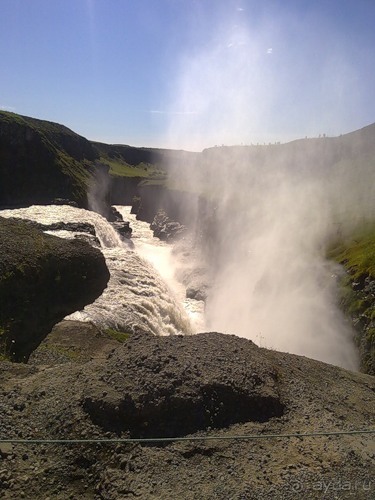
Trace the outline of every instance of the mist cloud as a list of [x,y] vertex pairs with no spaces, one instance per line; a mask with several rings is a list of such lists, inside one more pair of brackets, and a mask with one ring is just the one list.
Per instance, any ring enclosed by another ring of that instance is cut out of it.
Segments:
[[[269,146],[266,153],[262,146],[246,148],[212,148],[204,152],[194,169],[187,170],[185,179],[180,169],[174,170],[175,180],[190,190],[202,192],[215,207],[214,241],[201,250],[210,269],[214,284],[207,303],[206,314],[207,329],[226,332],[246,337],[268,347],[304,355],[353,369],[358,365],[352,330],[339,310],[337,302],[337,277],[343,271],[325,258],[327,246],[336,233],[338,225],[348,232],[362,218],[374,213],[374,183],[367,180],[371,171],[362,165],[340,164],[327,171],[326,166],[335,162],[320,161],[326,153],[324,142],[315,140],[302,145]],[[257,133],[283,134],[282,121],[275,110],[293,117],[295,112],[292,91],[296,89],[295,100],[305,99],[305,103],[300,109],[307,114],[299,118],[300,123],[316,120],[307,112],[313,104],[308,94],[322,75],[327,86],[325,98],[327,115],[321,117],[322,125],[328,115],[336,110],[335,92],[340,88],[341,98],[353,89],[353,80],[337,80],[334,68],[341,68],[341,75],[351,75],[350,67],[343,58],[335,58],[334,52],[325,59],[326,64],[313,82],[308,82],[305,94],[297,87],[306,81],[305,76],[294,82],[279,63],[270,66],[271,43],[283,48],[284,40],[276,23],[268,21],[251,30],[228,23],[219,27],[206,47],[184,56],[175,85],[176,92],[171,102],[171,109],[196,109],[199,114],[191,116],[171,116],[168,139],[195,151],[200,146],[257,142]],[[305,66],[299,67],[296,59],[294,76],[301,75]],[[293,54],[289,54],[284,60],[293,60]],[[357,182],[360,177],[368,181]],[[277,60],[273,53],[272,62]]]

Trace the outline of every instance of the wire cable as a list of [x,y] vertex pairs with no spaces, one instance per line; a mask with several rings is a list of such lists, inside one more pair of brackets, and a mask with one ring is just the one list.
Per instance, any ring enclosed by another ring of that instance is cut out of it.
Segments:
[[124,444],[134,444],[166,442],[197,441],[230,440],[250,440],[290,438],[299,438],[333,436],[358,435],[375,434],[375,429],[362,429],[364,430],[340,431],[281,434],[259,434],[224,436],[211,436],[207,435],[199,436],[167,437],[145,438],[122,438],[84,439],[34,439],[0,438],[0,443],[7,444],[88,444],[101,443]]

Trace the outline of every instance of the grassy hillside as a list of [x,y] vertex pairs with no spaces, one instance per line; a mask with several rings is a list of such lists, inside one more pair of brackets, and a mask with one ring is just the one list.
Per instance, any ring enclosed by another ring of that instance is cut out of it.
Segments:
[[[197,154],[189,152],[150,148],[138,148],[125,145],[109,145],[96,142],[91,142],[63,125],[0,110],[0,206],[26,206],[32,204],[47,204],[58,198],[72,200],[82,207],[88,208],[88,192],[95,193],[95,198],[99,197],[103,215],[108,211],[108,203],[130,203],[134,195],[138,194],[138,184],[158,185],[162,189],[167,188],[168,169],[172,166],[180,170],[186,165],[186,160]],[[111,191],[103,191],[103,184]]]
[[22,116],[0,110],[0,205],[10,205],[51,202],[55,198],[67,198],[75,201],[82,206],[86,206],[86,192],[92,166],[97,157],[96,152],[89,141],[63,126],[55,123]]
[[196,159],[198,154],[184,151],[160,149],[156,148],[140,148],[123,145],[110,145],[94,142],[92,144],[98,155],[101,162],[109,167],[109,174],[114,177],[137,177],[142,178],[143,182],[148,180],[152,184],[156,184],[167,186],[168,173],[171,168],[183,169],[189,161]]
[[375,124],[339,137],[297,140],[289,143],[265,146],[240,146],[211,148],[199,153],[153,148],[142,148],[125,145],[110,145],[89,141],[62,125],[0,110],[0,205],[26,204],[30,202],[49,203],[51,199],[59,197],[72,199],[84,205],[90,176],[99,165],[106,167],[110,176],[115,180],[121,178],[122,182],[132,178],[132,184],[137,178],[145,184],[159,185],[172,189],[192,191],[212,197],[214,193],[205,191],[205,185],[208,178],[216,175],[216,169],[225,169],[230,180],[233,161],[240,161],[260,169],[276,161],[283,165],[287,164],[290,170],[319,171],[323,174],[332,169],[344,169],[346,164],[368,165],[368,171],[372,172],[375,164]]
[[112,184],[121,180],[121,191],[129,180],[130,189],[134,190],[139,182],[155,182],[164,186],[167,176],[168,165],[172,162],[176,162],[187,153],[177,151],[134,147],[121,145],[108,145],[89,141],[63,125],[3,111],[0,111],[0,206],[11,206],[49,203],[58,198],[74,200],[81,206],[87,207],[87,193],[89,184],[95,181],[95,172],[108,172]]

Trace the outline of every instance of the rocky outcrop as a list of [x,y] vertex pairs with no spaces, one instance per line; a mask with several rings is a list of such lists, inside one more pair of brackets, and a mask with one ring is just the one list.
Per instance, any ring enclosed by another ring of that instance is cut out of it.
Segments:
[[109,212],[107,219],[110,222],[122,222],[123,220],[123,218],[120,212],[113,206],[111,206]]
[[122,215],[114,206],[110,206],[109,213],[107,219],[115,230],[119,233],[122,238],[127,240],[131,238],[132,230],[128,221],[124,221]]
[[28,221],[30,225],[31,225],[44,231],[68,231],[74,233],[74,238],[80,240],[87,241],[91,245],[100,248],[101,246],[100,241],[96,235],[96,231],[94,225],[86,222],[82,222],[78,223],[74,222],[59,222],[48,224],[44,224],[33,221]]
[[84,241],[76,240],[66,240],[45,234],[31,223],[24,221],[0,218],[0,330],[1,348],[4,354],[17,361],[26,361],[30,354],[50,331],[54,324],[60,321],[67,315],[94,301],[103,291],[109,279],[109,273],[103,256],[100,251],[92,247]]
[[80,223],[72,222],[59,222],[47,224],[44,224],[32,221],[28,221],[29,224],[42,230],[43,231],[63,231],[80,232],[89,234],[96,237],[96,233],[94,225],[86,222],[78,222]]
[[164,210],[159,210],[155,216],[150,226],[153,231],[154,236],[160,239],[160,240],[170,242],[180,238],[186,233],[186,227],[182,225],[178,222],[171,220],[167,215]]
[[192,299],[205,302],[207,300],[209,292],[209,287],[206,282],[198,281],[193,282],[195,283],[190,284],[186,290],[186,297]]
[[130,227],[130,223],[127,221],[117,221],[111,223],[112,227],[119,233],[123,240],[124,239],[130,239],[132,234],[132,228]]

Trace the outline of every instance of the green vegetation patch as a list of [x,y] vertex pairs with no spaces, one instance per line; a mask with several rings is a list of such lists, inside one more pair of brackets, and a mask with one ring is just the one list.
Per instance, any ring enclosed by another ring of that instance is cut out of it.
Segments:
[[41,351],[45,351],[50,352],[58,356],[62,356],[66,358],[71,361],[76,361],[80,360],[81,356],[81,353],[73,348],[66,347],[61,345],[51,344],[53,345],[45,344],[44,344],[39,346],[39,350]]
[[104,331],[107,335],[113,339],[119,341],[117,342],[123,343],[129,338],[131,334],[130,333],[122,332],[118,330],[111,328],[106,328]]
[[134,166],[129,164],[124,161],[120,159],[112,159],[100,157],[100,162],[110,167],[109,174],[113,176],[126,177],[141,177],[147,179],[166,179],[166,174],[165,170],[154,165],[154,164],[142,162]]
[[350,273],[353,279],[357,279],[365,275],[375,278],[375,224],[372,224],[358,231],[348,240],[339,243],[336,247],[331,249],[328,253],[329,257],[344,265],[344,266]]

